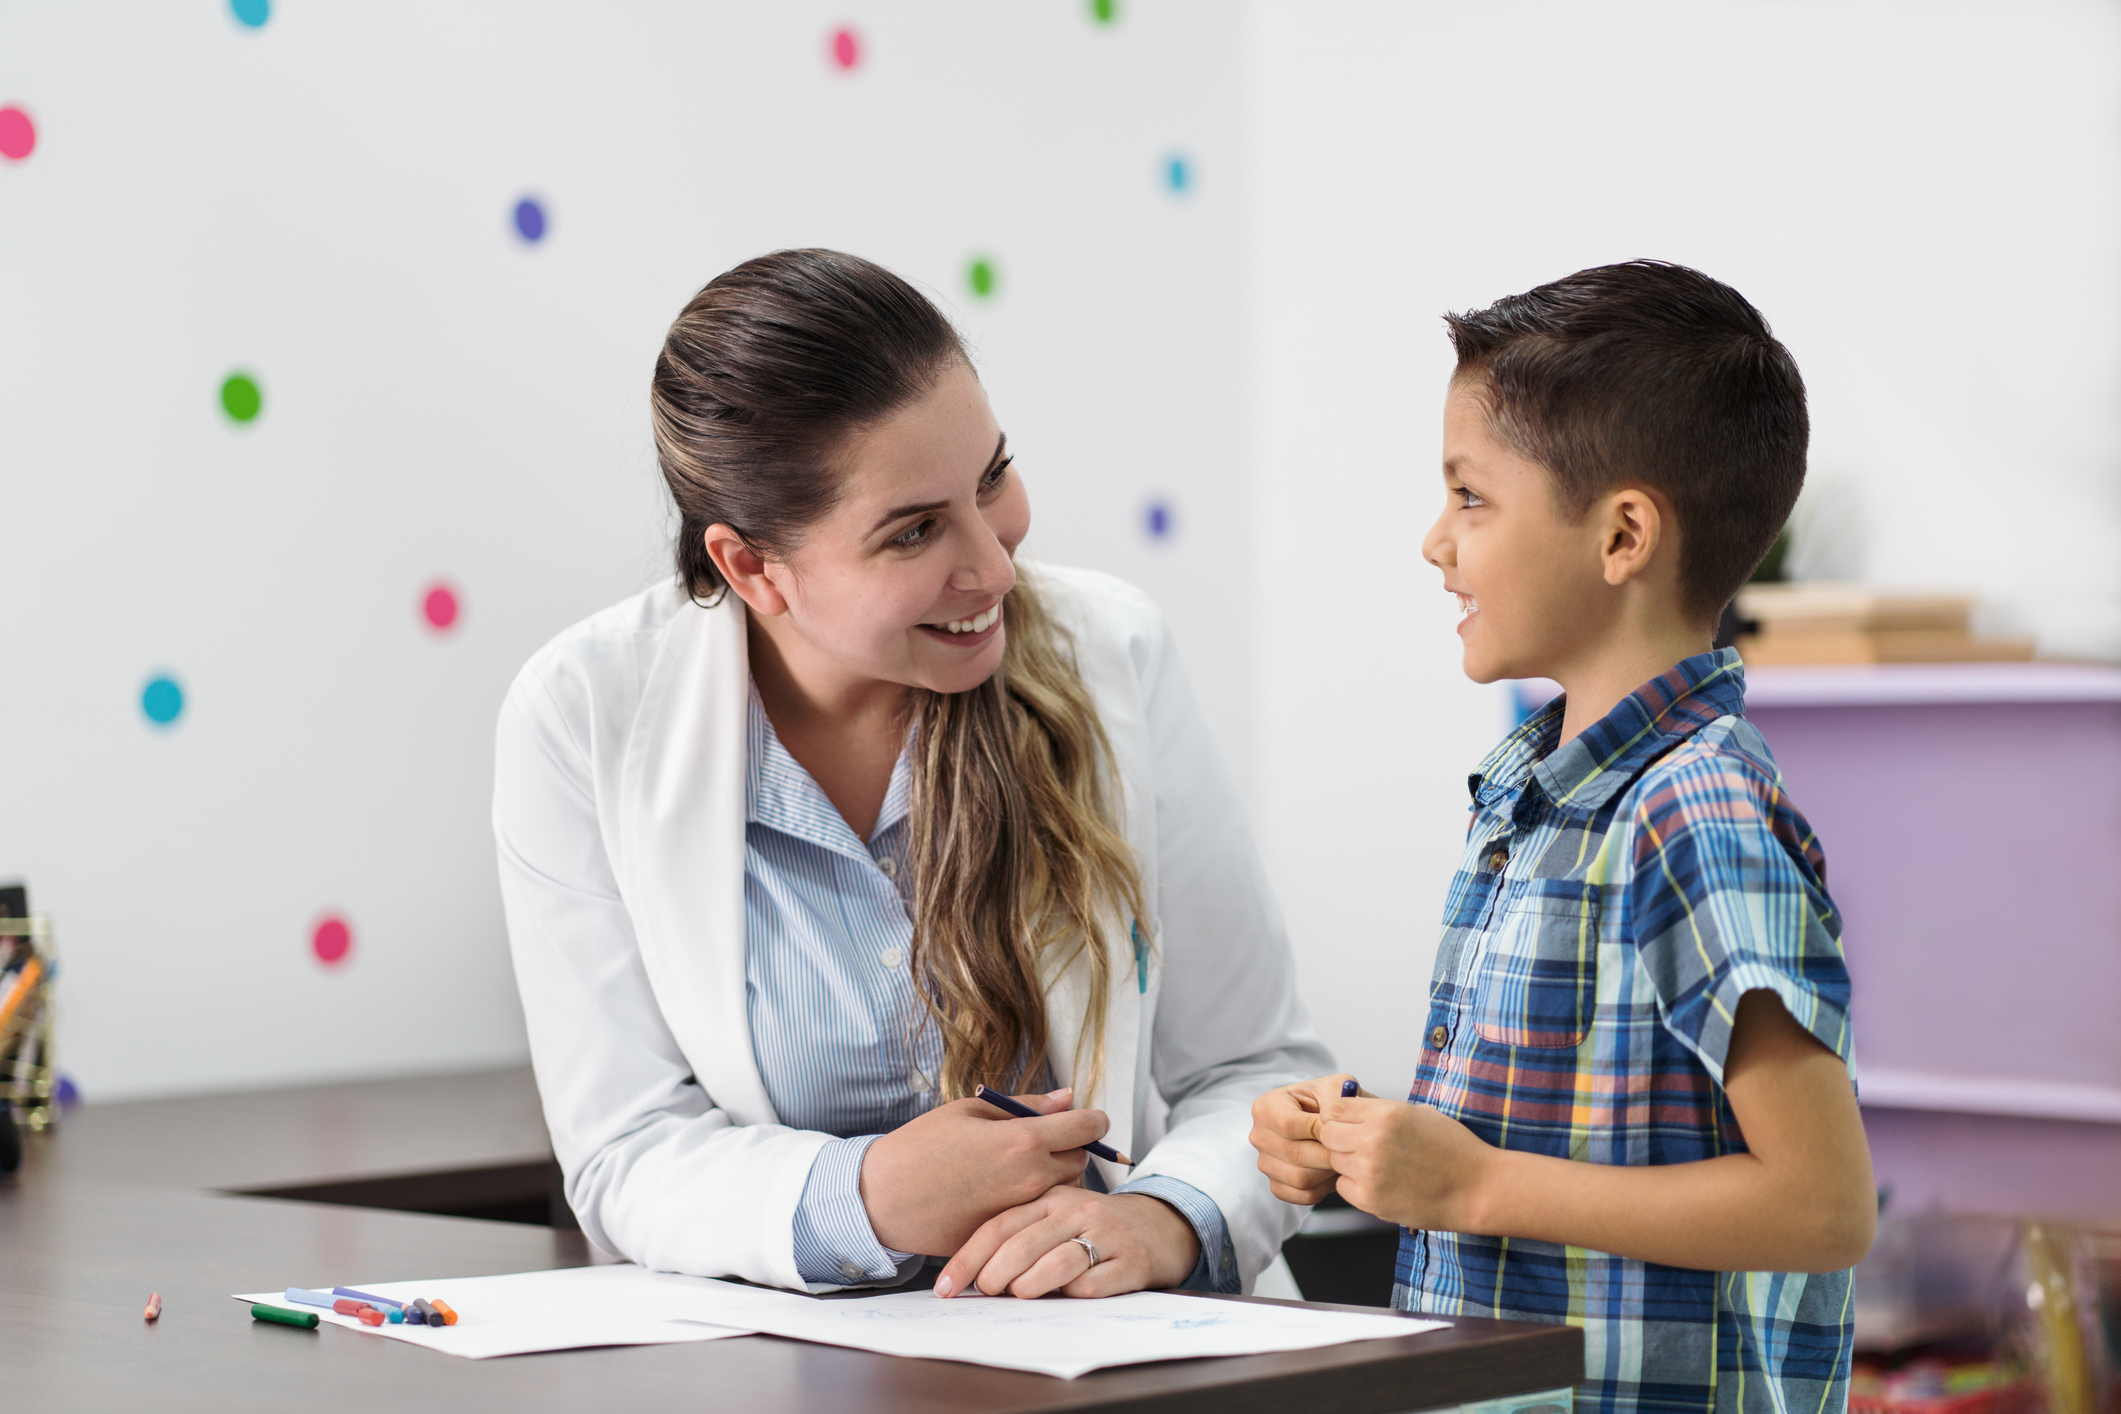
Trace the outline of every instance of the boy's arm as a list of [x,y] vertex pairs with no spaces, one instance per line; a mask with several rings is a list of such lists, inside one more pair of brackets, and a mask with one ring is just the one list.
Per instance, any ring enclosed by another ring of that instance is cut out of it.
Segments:
[[[1867,1252],[1877,1221],[1874,1181],[1858,1107],[1842,1060],[1798,1025],[1774,993],[1755,989],[1740,1001],[1725,1063],[1725,1089],[1750,1151],[1682,1165],[1622,1166],[1587,1163],[1494,1148],[1459,1123],[1428,1107],[1371,1098],[1317,1097],[1319,1116],[1292,1120],[1301,1105],[1269,1106],[1254,1140],[1280,1197],[1316,1202],[1324,1165],[1337,1172],[1337,1190],[1353,1205],[1405,1226],[1548,1241],[1671,1266],[1718,1271],[1830,1272],[1851,1266]],[[1307,1120],[1315,1127],[1316,1142],[1277,1132]]]

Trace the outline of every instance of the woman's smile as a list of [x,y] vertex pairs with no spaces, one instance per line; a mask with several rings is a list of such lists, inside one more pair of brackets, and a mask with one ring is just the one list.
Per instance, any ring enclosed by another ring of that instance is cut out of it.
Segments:
[[969,648],[984,644],[995,635],[1001,624],[1003,616],[1001,600],[996,600],[992,605],[977,614],[940,623],[922,623],[915,626],[927,634],[957,647]]

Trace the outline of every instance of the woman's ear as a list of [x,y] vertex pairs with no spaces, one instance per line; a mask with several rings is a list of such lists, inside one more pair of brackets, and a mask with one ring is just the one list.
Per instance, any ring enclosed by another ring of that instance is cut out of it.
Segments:
[[1623,487],[1604,498],[1596,511],[1601,535],[1602,576],[1607,584],[1616,587],[1640,576],[1652,562],[1663,539],[1665,514],[1657,499],[1643,487]]
[[768,618],[786,613],[789,606],[785,597],[769,576],[767,561],[730,526],[719,522],[703,531],[706,552],[727,584],[752,612]]

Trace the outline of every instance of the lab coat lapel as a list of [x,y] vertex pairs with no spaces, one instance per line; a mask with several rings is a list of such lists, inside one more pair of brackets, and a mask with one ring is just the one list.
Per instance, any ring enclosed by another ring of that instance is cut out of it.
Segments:
[[[1135,961],[1127,927],[1120,926],[1116,946],[1110,923],[1099,941],[1111,958],[1111,981],[1105,1014],[1105,1066],[1096,1092],[1076,1094],[1074,1107],[1104,1109],[1111,1123],[1103,1142],[1133,1158],[1135,1069],[1139,1050],[1140,1002]],[[1078,1048],[1086,1029],[1091,997],[1091,964],[1087,952],[1078,951],[1067,967],[1048,979],[1046,990],[1049,1030],[1049,1064],[1060,1085],[1074,1085],[1086,1080],[1091,1054],[1086,1046],[1080,1053],[1084,1074],[1077,1075]],[[1099,1161],[1109,1189],[1126,1181],[1126,1170]]]
[[748,661],[745,612],[731,594],[712,610],[684,605],[669,623],[643,690],[624,768],[621,853],[627,865],[623,874],[643,961],[665,1019],[711,1100],[740,1125],[778,1122],[752,1054],[746,999],[744,877],[746,820]]

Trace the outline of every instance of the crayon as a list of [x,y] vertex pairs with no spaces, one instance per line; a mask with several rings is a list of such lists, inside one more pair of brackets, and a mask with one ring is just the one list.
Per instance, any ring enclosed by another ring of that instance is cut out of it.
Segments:
[[357,1317],[362,1311],[377,1309],[364,1302],[341,1298],[333,1302],[332,1309],[338,1314]]
[[395,1307],[403,1307],[406,1303],[340,1286],[334,1286],[331,1294],[335,1297],[349,1298],[367,1303],[382,1311]]
[[393,1307],[386,1312],[387,1321],[394,1324],[403,1323],[405,1316],[402,1308]]
[[290,1287],[285,1290],[284,1299],[291,1304],[332,1309],[337,1299],[330,1293],[309,1289]]
[[424,1299],[416,1298],[412,1305],[427,1325],[438,1326],[444,1324],[443,1319],[431,1304]]
[[435,1311],[439,1312],[443,1318],[444,1324],[452,1326],[458,1323],[458,1313],[444,1301],[436,1300],[431,1303]]
[[161,1313],[162,1305],[159,1293],[151,1293],[144,1310],[144,1320],[150,1323],[156,1321]]
[[319,1324],[319,1317],[313,1312],[298,1312],[263,1304],[253,1304],[249,1311],[254,1320],[280,1324],[314,1330]]
[[373,1307],[364,1305],[354,1314],[362,1323],[371,1327],[378,1327],[385,1323],[385,1315]]
[[[1018,1118],[1032,1118],[1041,1117],[1037,1112],[1008,1096],[982,1085],[977,1087],[975,1097]],[[1125,1166],[1132,1166],[1132,1160],[1100,1142],[1093,1142],[1083,1146],[1091,1155]]]

